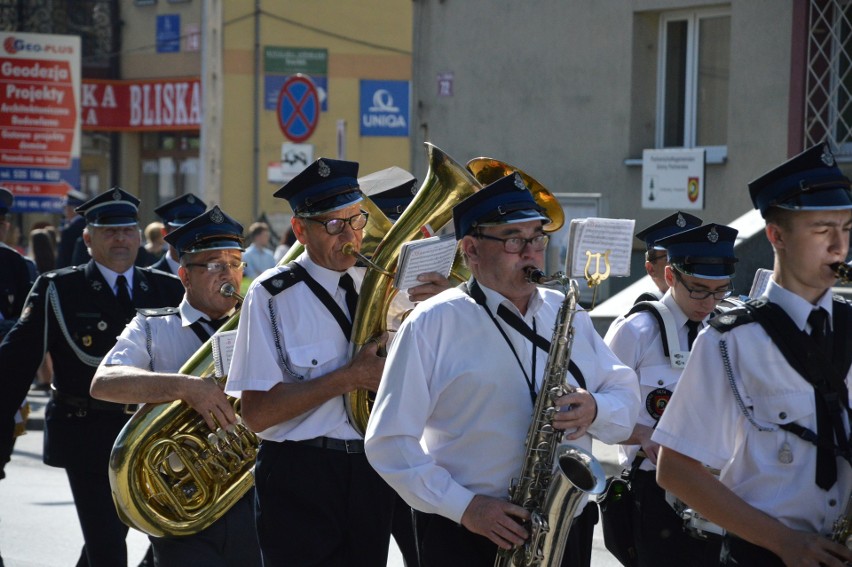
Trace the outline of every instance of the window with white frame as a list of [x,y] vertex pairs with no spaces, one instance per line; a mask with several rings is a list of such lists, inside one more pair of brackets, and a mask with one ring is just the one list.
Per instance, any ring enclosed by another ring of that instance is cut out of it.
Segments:
[[656,144],[658,148],[689,148],[702,147],[707,149],[707,162],[722,161],[726,158],[729,78],[730,74],[730,13],[726,10],[698,10],[662,13],[660,21]]

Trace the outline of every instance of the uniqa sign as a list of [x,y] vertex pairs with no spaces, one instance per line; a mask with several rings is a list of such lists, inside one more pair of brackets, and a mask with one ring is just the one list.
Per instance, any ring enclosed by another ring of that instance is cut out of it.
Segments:
[[410,83],[406,81],[393,81],[361,80],[360,85],[360,136],[396,136],[405,137],[409,136],[410,108]]

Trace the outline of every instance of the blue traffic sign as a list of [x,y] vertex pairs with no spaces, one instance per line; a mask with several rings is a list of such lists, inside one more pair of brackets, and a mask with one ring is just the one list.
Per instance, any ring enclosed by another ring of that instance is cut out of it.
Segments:
[[317,88],[308,76],[301,74],[289,76],[282,87],[278,98],[277,109],[279,124],[285,137],[295,143],[301,143],[307,140],[314,132],[318,123],[320,111],[320,103]]

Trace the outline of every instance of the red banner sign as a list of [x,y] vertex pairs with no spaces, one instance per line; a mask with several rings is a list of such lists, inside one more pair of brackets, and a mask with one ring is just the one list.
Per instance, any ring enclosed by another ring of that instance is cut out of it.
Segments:
[[199,78],[189,78],[171,79],[113,81],[103,80],[83,80],[82,91],[82,129],[90,131],[150,131],[199,130],[201,123],[201,83]]

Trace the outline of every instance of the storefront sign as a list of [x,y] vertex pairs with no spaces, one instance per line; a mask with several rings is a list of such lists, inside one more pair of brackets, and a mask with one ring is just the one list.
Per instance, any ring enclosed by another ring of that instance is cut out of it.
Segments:
[[199,130],[202,118],[201,107],[201,83],[199,78],[171,79],[158,80],[124,81],[89,80],[83,81],[82,100],[82,117],[83,129],[94,131],[150,131]]
[[14,212],[61,212],[65,195],[69,188],[79,186],[80,129],[79,120],[79,95],[81,82],[80,61],[80,37],[12,32],[0,32],[0,136],[0,183],[11,190],[15,196]]

